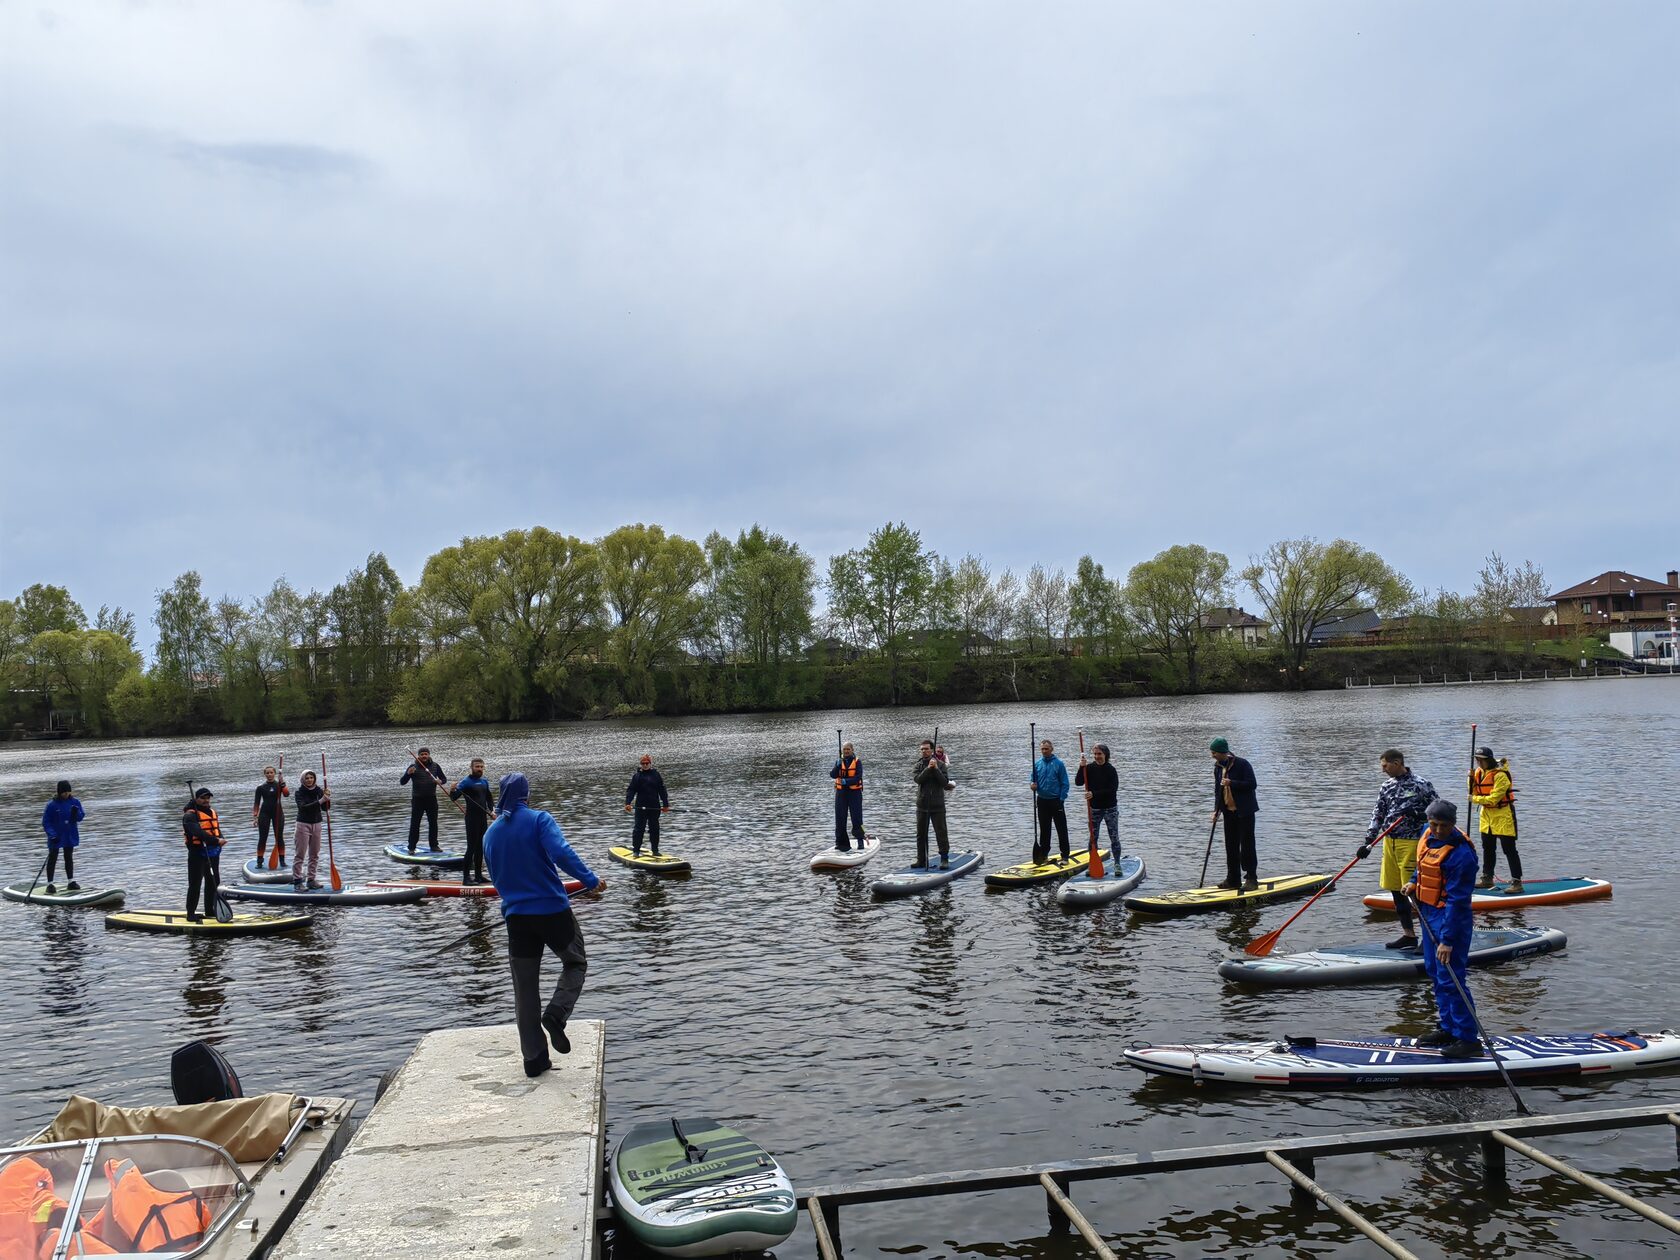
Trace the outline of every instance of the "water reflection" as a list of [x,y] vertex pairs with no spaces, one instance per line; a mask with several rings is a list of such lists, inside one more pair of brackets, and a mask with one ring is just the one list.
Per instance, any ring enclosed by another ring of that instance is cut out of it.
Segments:
[[186,942],[189,958],[187,981],[181,992],[182,1002],[195,1033],[206,1039],[213,1039],[220,1028],[222,1015],[228,999],[227,991],[228,979],[227,957],[233,942],[190,936]]

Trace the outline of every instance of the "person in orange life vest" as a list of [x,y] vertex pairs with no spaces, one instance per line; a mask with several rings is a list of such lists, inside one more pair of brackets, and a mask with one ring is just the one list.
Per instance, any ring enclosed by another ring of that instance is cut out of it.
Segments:
[[1476,846],[1456,825],[1456,806],[1438,797],[1426,808],[1427,830],[1420,843],[1414,880],[1403,887],[1403,895],[1416,899],[1423,927],[1423,962],[1434,987],[1440,1026],[1437,1031],[1418,1039],[1419,1046],[1439,1047],[1443,1057],[1457,1059],[1480,1057],[1483,1053],[1472,1005],[1468,1005],[1467,965],[1472,933],[1471,901],[1478,868]]
[[847,823],[849,818],[852,836],[858,841],[859,850],[864,847],[865,835],[862,822],[862,793],[863,775],[861,761],[856,755],[852,744],[848,742],[842,746],[839,759],[834,763],[830,773],[835,789],[835,848],[840,851],[850,851],[847,835]]
[[1510,892],[1523,893],[1521,860],[1517,850],[1518,834],[1513,785],[1507,760],[1496,760],[1491,748],[1483,746],[1476,751],[1476,767],[1469,778],[1470,802],[1480,808],[1480,824],[1482,851],[1481,887],[1488,888],[1494,884],[1498,848],[1502,846],[1511,870]]
[[218,815],[210,803],[214,795],[209,788],[199,788],[184,810],[182,821],[188,855],[187,919],[195,923],[203,923],[203,916],[197,913],[202,889],[207,901],[213,902],[220,881],[219,862],[223,841]]

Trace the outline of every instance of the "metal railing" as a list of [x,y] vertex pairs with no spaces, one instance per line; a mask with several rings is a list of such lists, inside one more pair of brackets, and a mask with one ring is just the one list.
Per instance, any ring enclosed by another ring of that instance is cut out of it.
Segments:
[[1680,670],[1643,668],[1630,661],[1626,664],[1596,665],[1588,669],[1495,671],[1431,674],[1391,674],[1388,681],[1381,680],[1380,675],[1344,676],[1344,687],[1348,689],[1431,686],[1446,686],[1478,684],[1578,680],[1602,678],[1655,677],[1680,676]]

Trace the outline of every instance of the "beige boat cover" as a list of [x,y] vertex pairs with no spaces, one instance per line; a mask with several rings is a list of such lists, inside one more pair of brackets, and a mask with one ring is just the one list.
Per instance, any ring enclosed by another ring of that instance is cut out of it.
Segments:
[[270,1093],[252,1097],[182,1106],[120,1107],[105,1105],[83,1096],[73,1094],[52,1123],[29,1142],[33,1145],[95,1138],[158,1135],[181,1135],[208,1140],[224,1148],[237,1163],[265,1163],[279,1147],[305,1104],[303,1099],[288,1093]]

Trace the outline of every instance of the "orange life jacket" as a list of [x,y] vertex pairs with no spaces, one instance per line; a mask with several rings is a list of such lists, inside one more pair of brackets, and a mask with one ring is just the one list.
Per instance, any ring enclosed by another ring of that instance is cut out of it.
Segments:
[[[1416,873],[1417,897],[1420,903],[1441,909],[1446,903],[1445,881],[1442,866],[1455,847],[1454,843],[1430,846],[1426,838],[1419,842]],[[1458,842],[1468,843],[1468,838],[1455,827],[1452,834],[1458,837]]]
[[[1472,789],[1474,796],[1489,796],[1495,791],[1497,776],[1503,771],[1506,775],[1508,784],[1510,784],[1510,773],[1507,766],[1501,765],[1486,770],[1478,766],[1472,774]],[[1503,808],[1513,803],[1516,792],[1514,785],[1510,785],[1501,799],[1489,803],[1485,808]]]
[[843,758],[840,760],[841,774],[835,778],[834,783],[836,790],[848,790],[861,791],[861,762],[855,755],[849,762]]
[[108,1160],[104,1169],[111,1188],[108,1204],[111,1219],[124,1235],[133,1240],[133,1249],[141,1252],[185,1250],[182,1244],[194,1244],[201,1241],[213,1218],[211,1212],[193,1191],[160,1191],[129,1161]]
[[66,1206],[55,1194],[52,1174],[45,1166],[28,1157],[17,1157],[0,1170],[0,1260],[37,1260],[39,1241],[54,1213]]
[[[218,816],[215,810],[206,806],[200,806],[195,803],[187,812],[196,812],[199,816],[200,825],[204,833],[212,838],[212,843],[218,845],[222,844],[222,835]],[[189,847],[202,844],[199,840],[188,833],[185,842]]]
[[[93,1231],[91,1225],[74,1232],[67,1254],[72,1257],[95,1255],[111,1255],[120,1254],[117,1248],[106,1243]],[[36,1260],[50,1260],[57,1245],[61,1231],[55,1228],[48,1231],[42,1240]]]

